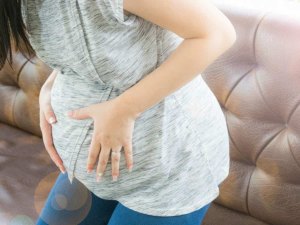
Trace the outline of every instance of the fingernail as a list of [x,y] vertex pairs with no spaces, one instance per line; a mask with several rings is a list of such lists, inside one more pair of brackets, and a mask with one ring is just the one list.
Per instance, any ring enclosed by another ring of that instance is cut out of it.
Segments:
[[65,170],[61,169],[60,169],[63,174],[65,174]]
[[117,181],[118,176],[117,178],[117,176],[113,176],[113,181]]
[[132,167],[131,165],[128,169],[129,172],[132,172]]
[[54,117],[50,117],[49,120],[50,125],[51,124],[55,122],[55,121]]
[[87,173],[89,173],[90,174],[92,170],[91,169],[87,169]]
[[97,180],[98,183],[100,181],[102,177],[102,173],[98,173],[97,176],[96,180]]

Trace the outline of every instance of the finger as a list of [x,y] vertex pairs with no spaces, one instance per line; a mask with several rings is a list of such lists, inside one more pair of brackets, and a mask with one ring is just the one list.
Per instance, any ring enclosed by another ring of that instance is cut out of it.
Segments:
[[98,137],[97,139],[97,134],[96,129],[93,133],[92,138],[91,144],[90,144],[89,148],[88,152],[89,151],[87,162],[87,172],[90,173],[93,169],[96,162],[99,157],[99,153],[101,149],[101,147],[100,142]]
[[120,148],[113,148],[111,154],[111,159],[112,171],[112,175],[113,181],[117,181],[117,179],[119,175],[119,167],[121,151],[122,146],[118,147]]
[[132,146],[132,142],[130,141],[124,144],[124,150],[125,158],[127,165],[128,171],[130,172],[132,171],[133,163],[133,159]]
[[46,120],[43,113],[41,111],[40,113],[40,125],[42,133],[42,139],[47,152],[52,160],[60,170],[61,170],[63,174],[66,170],[63,164],[63,162],[57,152],[53,144],[52,137],[52,127]]
[[56,122],[56,117],[54,112],[53,111],[51,106],[47,105],[45,108],[44,113],[45,118],[48,122],[48,123],[52,124]]
[[100,142],[101,146],[101,151],[100,151],[98,163],[97,168],[97,176],[96,178],[98,183],[104,174],[107,164],[110,154],[110,147],[106,147],[108,146],[101,143]]
[[77,109],[71,110],[66,112],[68,117],[75,119],[85,119],[90,117],[89,114],[89,106],[88,106],[86,107],[85,107]]

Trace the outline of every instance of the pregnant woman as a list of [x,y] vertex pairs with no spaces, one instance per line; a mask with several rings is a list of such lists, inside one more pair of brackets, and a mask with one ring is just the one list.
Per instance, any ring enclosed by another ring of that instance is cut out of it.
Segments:
[[46,148],[54,162],[62,170],[53,186],[36,224],[83,225],[200,225],[211,203],[219,194],[219,185],[229,174],[229,141],[225,117],[216,98],[201,76],[202,71],[228,49],[232,46],[236,39],[236,33],[230,21],[208,0],[38,0],[0,0],[1,33],[0,62],[2,66],[14,46],[25,54],[25,48],[21,48],[20,41],[24,42],[28,55],[36,55],[54,70],[41,89],[40,98],[40,123]]

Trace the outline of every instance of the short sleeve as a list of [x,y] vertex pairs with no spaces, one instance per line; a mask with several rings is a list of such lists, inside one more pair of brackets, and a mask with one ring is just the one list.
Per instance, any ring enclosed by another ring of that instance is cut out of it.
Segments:
[[103,8],[102,9],[103,13],[105,14],[107,18],[113,21],[120,23],[124,25],[131,25],[135,23],[137,19],[137,16],[133,14],[126,15],[124,12],[123,1],[125,0],[97,0],[100,7],[105,7]]

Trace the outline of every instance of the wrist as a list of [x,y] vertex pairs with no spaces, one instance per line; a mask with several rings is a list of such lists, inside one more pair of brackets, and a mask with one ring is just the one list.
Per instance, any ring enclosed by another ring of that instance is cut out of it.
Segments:
[[55,70],[52,71],[52,72],[48,77],[44,83],[42,87],[42,88],[47,89],[51,89],[53,85],[55,79],[57,75],[57,71]]
[[47,81],[42,85],[41,90],[45,90],[50,91],[52,88],[53,83],[51,82],[47,82]]
[[120,95],[113,100],[115,100],[117,105],[123,110],[124,110],[124,113],[128,114],[131,118],[135,119],[140,116],[142,112],[138,110],[137,106],[134,104],[129,100],[121,94],[122,95]]

